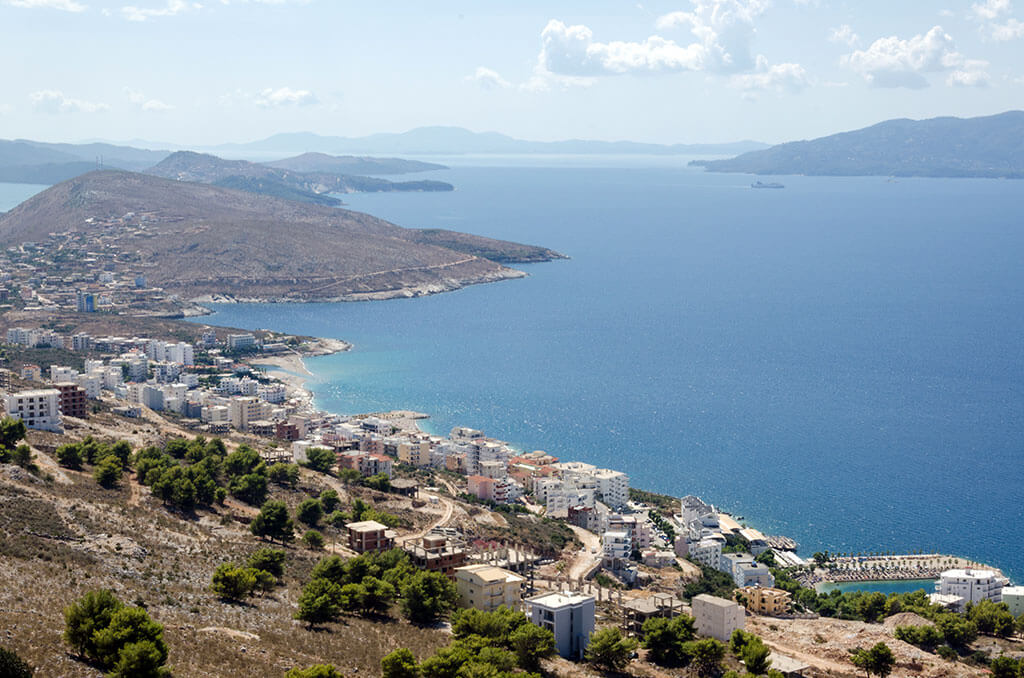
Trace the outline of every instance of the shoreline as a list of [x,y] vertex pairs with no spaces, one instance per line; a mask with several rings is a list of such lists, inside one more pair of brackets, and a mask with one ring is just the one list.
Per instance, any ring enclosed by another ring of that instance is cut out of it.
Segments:
[[[1006,577],[1000,568],[962,557],[936,553],[932,554],[908,554],[869,556],[846,556],[830,560],[831,567],[814,569],[811,575],[797,578],[802,584],[819,591],[819,587],[858,583],[890,583],[916,581],[936,581],[942,571],[952,568],[988,569]],[[297,401],[299,409],[310,413],[319,411],[314,402],[315,395],[307,386],[307,382],[317,376],[305,364],[305,358],[350,351],[354,345],[343,340],[327,338],[315,338],[301,349],[286,354],[249,359],[250,367],[261,368],[285,384],[288,401]],[[426,431],[420,422],[432,418],[429,414],[398,409],[389,411],[365,412],[339,416],[361,417],[376,416],[390,420],[402,431],[419,433],[433,436],[437,434]]]

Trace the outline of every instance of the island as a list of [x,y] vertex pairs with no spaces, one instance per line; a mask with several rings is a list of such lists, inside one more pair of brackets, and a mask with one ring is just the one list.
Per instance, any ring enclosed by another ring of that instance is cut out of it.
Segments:
[[952,117],[942,117],[918,121],[906,119],[889,120],[866,128],[805,141],[795,141],[745,153],[729,159],[699,159],[689,164],[717,172],[738,172],[765,175],[950,177],[1024,178],[1024,111],[1010,111],[997,115],[964,119]]

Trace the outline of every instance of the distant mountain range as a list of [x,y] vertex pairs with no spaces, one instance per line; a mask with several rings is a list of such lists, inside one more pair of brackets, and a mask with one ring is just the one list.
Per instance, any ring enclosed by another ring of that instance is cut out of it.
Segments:
[[[453,186],[445,182],[429,181],[394,182],[384,179],[319,171],[301,172],[240,160],[226,160],[213,155],[184,151],[179,151],[172,154],[156,165],[146,170],[147,174],[175,180],[210,184],[297,201],[332,206],[340,205],[341,201],[328,194],[335,193],[397,191],[451,191]],[[322,156],[315,159],[323,166],[330,165],[333,159],[337,167],[347,164],[368,164],[361,159],[341,159]],[[301,156],[283,162],[309,166],[311,159]],[[389,163],[390,159],[382,159],[381,165]]]
[[434,163],[396,158],[361,157],[348,155],[336,156],[318,152],[307,152],[298,156],[277,161],[262,163],[270,167],[302,172],[314,172],[356,175],[389,175],[448,169],[446,166]]
[[50,184],[59,182],[102,166],[116,167],[121,169],[138,170],[149,167],[159,162],[168,155],[169,151],[155,151],[105,143],[72,144],[39,142],[19,139],[15,140],[0,140],[0,182],[33,183]]
[[238,299],[311,300],[365,299],[426,294],[478,283],[524,276],[496,262],[545,261],[562,257],[552,250],[447,231],[406,229],[366,214],[198,183],[171,180],[141,173],[108,170],[94,171],[46,189],[0,217],[0,240],[8,246],[29,241],[49,244],[66,252],[85,252],[102,240],[102,247],[119,252],[126,263],[146,268],[150,282],[186,299],[222,295]]
[[[54,184],[98,168],[112,168],[139,171],[155,167],[173,154],[172,150],[151,150],[99,142],[80,144],[57,144],[23,140],[0,140],[0,182]],[[366,178],[361,175],[388,175],[447,169],[444,165],[397,158],[342,156],[333,156],[320,153],[306,153],[300,156],[268,163],[269,167],[300,172],[345,175],[351,179],[341,191],[418,190],[451,190],[442,186],[426,184],[416,187],[410,185],[397,189],[389,187],[390,182]],[[241,172],[250,178],[254,172]],[[363,182],[354,181],[356,177],[364,178]]]
[[278,134],[262,140],[240,144],[224,144],[208,150],[236,153],[295,153],[305,151],[332,153],[439,155],[470,154],[641,154],[664,155],[728,155],[766,148],[767,144],[751,141],[717,144],[681,144],[667,145],[622,141],[571,140],[547,142],[521,140],[495,132],[475,132],[459,127],[435,126],[418,128],[402,133],[383,133],[353,138],[321,135],[305,132]]
[[964,119],[949,116],[918,121],[906,119],[889,120],[863,129],[828,136],[808,141],[791,142],[721,160],[697,160],[690,163],[712,171],[763,174],[841,175],[850,176],[866,175],[893,176],[1024,178],[1024,111],[1011,111],[996,115]]

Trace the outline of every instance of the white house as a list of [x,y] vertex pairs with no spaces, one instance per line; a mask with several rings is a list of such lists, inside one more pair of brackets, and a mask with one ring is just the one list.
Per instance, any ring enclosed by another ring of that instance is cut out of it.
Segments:
[[698,635],[711,637],[723,642],[728,642],[733,632],[737,629],[743,629],[745,624],[745,611],[743,607],[735,602],[706,594],[700,594],[692,599],[691,606]]

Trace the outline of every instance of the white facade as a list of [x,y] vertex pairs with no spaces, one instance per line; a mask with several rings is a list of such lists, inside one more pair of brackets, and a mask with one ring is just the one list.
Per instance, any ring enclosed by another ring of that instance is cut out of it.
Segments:
[[73,381],[83,388],[88,399],[100,399],[103,382],[99,376],[94,374],[80,374],[75,376]]
[[690,542],[688,545],[688,555],[695,561],[709,568],[718,569],[720,565],[722,553],[722,541],[710,538],[704,538],[697,542]]
[[62,432],[62,428],[59,407],[60,392],[55,389],[43,389],[10,393],[4,398],[6,412],[10,417],[23,420],[27,428],[57,432]]
[[554,635],[556,652],[563,657],[577,660],[582,658],[595,624],[595,597],[569,593],[550,593],[527,599],[526,604],[527,610],[526,614],[531,623],[551,631]]
[[738,629],[743,629],[745,624],[745,611],[743,607],[735,602],[706,594],[700,594],[692,599],[691,605],[697,633],[702,636],[711,637],[723,642],[728,642],[733,632]]
[[991,570],[953,569],[941,573],[940,578],[936,585],[936,591],[941,595],[948,595],[957,596],[963,599],[964,605],[968,602],[976,603],[982,600],[989,600],[995,603],[1001,602],[1004,579]]
[[63,383],[74,382],[76,377],[78,376],[78,372],[74,368],[63,366],[51,365],[49,371],[51,383]]
[[601,539],[603,552],[605,559],[617,559],[628,560],[632,552],[632,543],[628,533],[621,531],[609,531],[602,534]]

